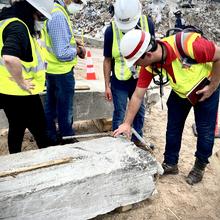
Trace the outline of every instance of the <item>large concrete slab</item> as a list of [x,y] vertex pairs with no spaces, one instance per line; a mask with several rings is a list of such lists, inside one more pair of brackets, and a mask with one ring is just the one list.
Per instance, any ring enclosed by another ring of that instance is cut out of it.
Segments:
[[45,149],[24,152],[12,155],[2,156],[0,162],[0,176],[3,171],[13,171],[18,169],[69,157],[73,158],[71,162],[63,164],[22,173],[15,176],[0,177],[0,219],[45,220],[58,220],[62,219],[69,220],[76,220],[89,219],[101,214],[107,213],[118,207],[136,203],[150,197],[155,189],[154,175],[161,171],[161,167],[156,160],[147,152],[136,147],[125,139],[107,137],[99,139],[62,146],[52,147]]
[[[112,118],[113,106],[112,102],[109,102],[105,100],[104,93],[104,82],[96,80],[88,81],[90,80],[78,80],[80,81],[76,81],[76,87],[87,86],[91,89],[87,90],[77,90],[74,97],[74,107],[73,105],[74,113],[74,121],[85,120],[99,119],[106,118]],[[0,110],[0,129],[8,128],[8,124],[7,119],[3,111],[4,110]],[[45,94],[40,95],[44,104]]]

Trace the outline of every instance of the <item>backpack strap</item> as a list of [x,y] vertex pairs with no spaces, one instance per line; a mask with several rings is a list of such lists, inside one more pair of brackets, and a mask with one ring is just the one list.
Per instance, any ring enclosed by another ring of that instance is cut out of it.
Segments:
[[168,37],[184,30],[180,28],[170,28],[172,29],[168,29],[165,35],[165,37]]
[[[187,55],[184,49],[184,44],[185,38],[184,34],[187,34],[183,30],[182,32],[178,32],[175,36],[175,44],[178,52],[180,56],[180,60],[183,64],[185,66],[189,67],[194,64],[197,64],[198,63],[195,59],[191,58],[188,54]],[[187,33],[189,34],[191,33]]]

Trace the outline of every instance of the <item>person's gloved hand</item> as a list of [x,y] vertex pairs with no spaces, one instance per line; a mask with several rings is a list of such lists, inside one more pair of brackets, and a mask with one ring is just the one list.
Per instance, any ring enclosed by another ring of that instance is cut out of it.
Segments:
[[86,49],[82,46],[77,46],[77,55],[82,59],[84,59],[86,55]]

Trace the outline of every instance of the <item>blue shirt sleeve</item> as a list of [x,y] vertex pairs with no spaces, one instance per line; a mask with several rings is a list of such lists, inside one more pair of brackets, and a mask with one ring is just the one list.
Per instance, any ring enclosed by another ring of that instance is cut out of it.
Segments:
[[104,49],[103,53],[104,57],[108,57],[110,58],[112,57],[112,53],[113,37],[113,32],[111,24],[110,26],[108,26],[105,32],[104,37]]
[[72,36],[69,26],[65,17],[63,13],[58,11],[58,12],[52,14],[52,19],[48,21],[47,25],[48,33],[50,36],[52,44],[52,49],[58,60],[63,61],[70,61],[74,59],[76,57],[77,53],[76,47],[73,47],[70,43]]

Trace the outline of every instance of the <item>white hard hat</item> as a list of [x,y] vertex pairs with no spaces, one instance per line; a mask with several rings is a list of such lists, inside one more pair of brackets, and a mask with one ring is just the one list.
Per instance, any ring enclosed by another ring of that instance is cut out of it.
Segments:
[[133,66],[134,64],[145,52],[150,50],[151,48],[152,50],[152,45],[150,44],[151,40],[151,36],[150,33],[135,29],[133,29],[125,34],[121,40],[120,45],[120,50],[121,54],[125,57],[127,64],[127,65],[129,68]]
[[125,32],[130,30],[134,28],[137,24],[139,20],[141,15],[142,7],[139,1],[140,0],[116,0],[115,4],[114,5],[114,19],[116,24],[119,29],[123,31],[124,30]]
[[52,0],[25,0],[28,2],[35,8],[40,12],[46,17],[49,19],[51,19],[51,11],[53,10],[54,6],[54,1]]

